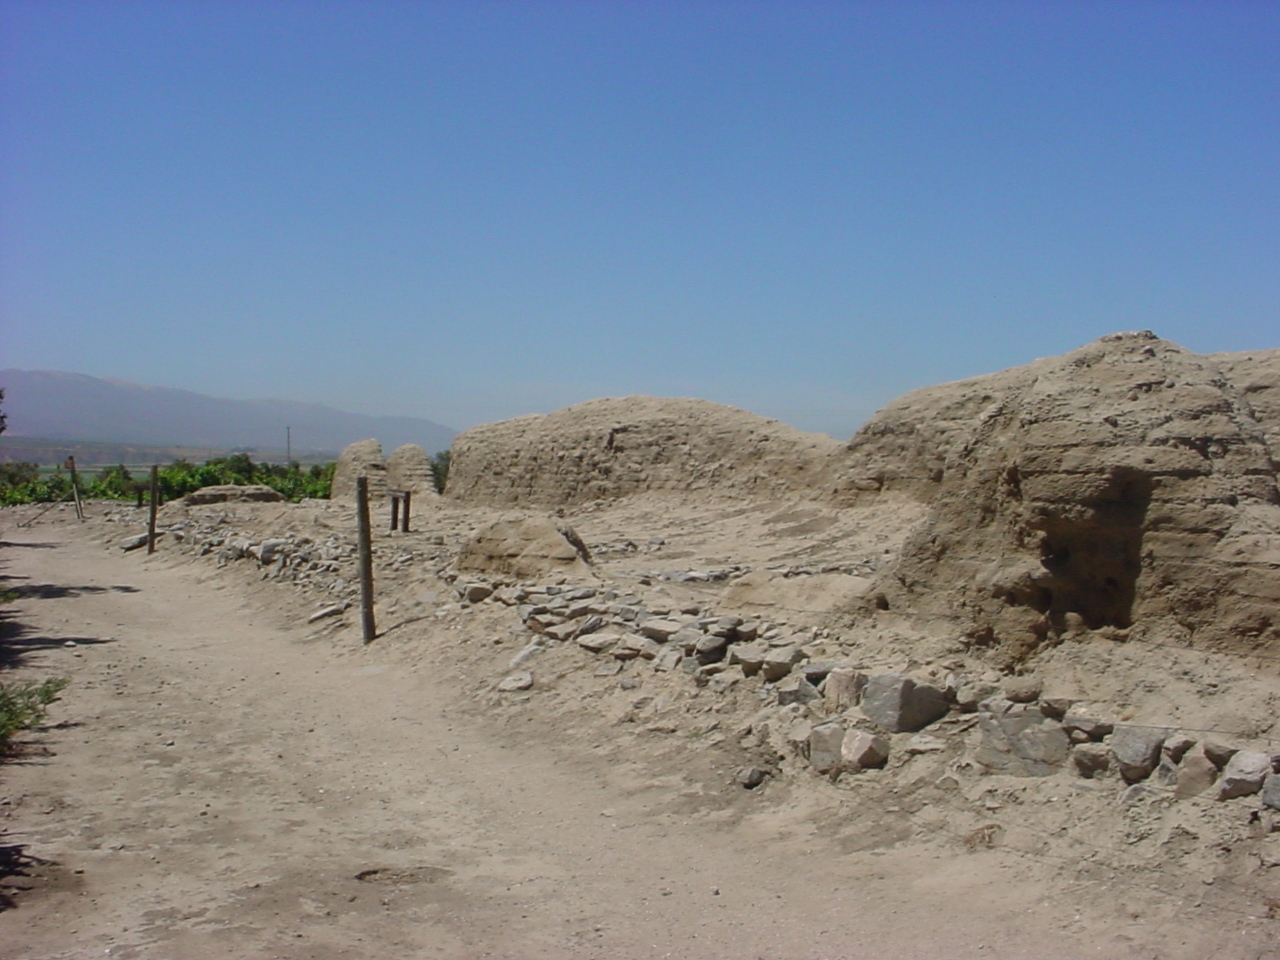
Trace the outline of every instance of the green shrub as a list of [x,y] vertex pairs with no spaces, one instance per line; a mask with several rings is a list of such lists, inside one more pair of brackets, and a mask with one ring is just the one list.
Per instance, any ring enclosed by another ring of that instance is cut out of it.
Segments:
[[39,466],[34,463],[17,461],[0,463],[0,487],[5,487],[31,483],[37,481],[39,476]]
[[450,451],[446,450],[437,453],[431,457],[431,463],[435,487],[440,494],[444,492],[448,477],[450,462]]
[[43,720],[48,705],[58,699],[59,692],[66,687],[69,681],[64,678],[49,678],[41,682],[30,682],[10,685],[0,684],[0,750],[6,747],[12,734],[20,730],[32,728]]
[[135,481],[130,472],[123,464],[103,468],[89,484],[85,491],[87,497],[102,499],[128,499],[134,496]]
[[60,471],[46,478],[40,478],[38,465],[24,462],[0,463],[0,505],[11,505],[36,502],[49,502],[63,499],[71,493],[70,479]]

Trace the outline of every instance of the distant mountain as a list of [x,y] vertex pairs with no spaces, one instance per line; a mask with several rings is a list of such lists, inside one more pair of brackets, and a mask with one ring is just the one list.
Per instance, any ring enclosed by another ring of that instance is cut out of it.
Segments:
[[2,410],[9,416],[4,438],[24,438],[232,450],[285,451],[286,426],[291,428],[294,455],[339,451],[354,440],[374,437],[389,451],[404,443],[419,443],[429,454],[448,449],[457,431],[429,420],[411,417],[369,416],[345,412],[322,405],[276,400],[236,400],[215,398],[184,390],[143,385],[70,373],[0,369],[0,387],[6,392]]

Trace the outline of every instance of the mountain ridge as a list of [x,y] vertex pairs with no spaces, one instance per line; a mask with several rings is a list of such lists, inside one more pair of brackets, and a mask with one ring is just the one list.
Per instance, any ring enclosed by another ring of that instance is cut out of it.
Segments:
[[270,399],[239,400],[213,397],[180,388],[144,384],[71,372],[0,369],[0,388],[5,390],[4,410],[8,417],[7,437],[18,438],[229,449],[284,449],[287,428],[291,428],[294,452],[337,451],[356,440],[375,437],[389,448],[415,442],[431,453],[447,449],[457,431],[425,418],[356,414],[313,402]]

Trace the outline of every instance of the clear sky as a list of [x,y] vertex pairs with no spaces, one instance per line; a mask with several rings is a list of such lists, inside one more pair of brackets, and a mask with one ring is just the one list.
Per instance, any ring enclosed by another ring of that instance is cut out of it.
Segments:
[[1280,346],[1280,2],[926,2],[365,0],[0,2],[0,367],[65,370],[234,396],[313,400],[360,412],[423,416],[458,428],[607,395],[700,396],[846,438],[875,409],[906,390],[1059,354],[1107,332],[1145,327],[1200,352]]

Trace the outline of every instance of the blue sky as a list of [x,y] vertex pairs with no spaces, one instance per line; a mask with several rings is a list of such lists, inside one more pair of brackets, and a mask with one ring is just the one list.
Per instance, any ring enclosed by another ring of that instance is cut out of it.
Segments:
[[1280,346],[1280,4],[1216,2],[635,2],[384,2],[0,1],[0,366],[67,370],[230,396],[314,400],[354,411],[423,416],[457,427],[628,393],[703,397],[846,438],[874,410],[905,390],[1055,355],[1114,330],[1146,328],[1201,352]]

